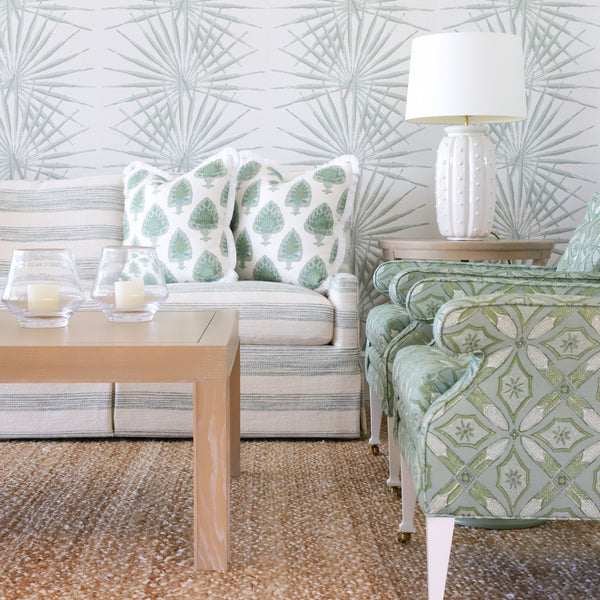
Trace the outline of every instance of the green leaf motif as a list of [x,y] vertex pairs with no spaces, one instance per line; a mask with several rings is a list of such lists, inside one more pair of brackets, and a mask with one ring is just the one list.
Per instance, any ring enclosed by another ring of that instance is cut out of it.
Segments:
[[253,279],[259,281],[266,281],[281,282],[282,280],[280,275],[275,265],[267,256],[263,256],[257,263],[254,268],[252,274]]
[[195,172],[195,176],[199,178],[204,178],[206,187],[208,188],[213,187],[214,183],[213,184],[214,179],[223,177],[228,174],[227,167],[222,159],[218,159],[198,168]]
[[135,194],[131,200],[129,208],[129,212],[133,215],[133,220],[136,221],[139,214],[143,212],[145,204],[145,188],[141,187]]
[[261,181],[257,179],[257,181],[250,184],[244,193],[242,198],[241,205],[246,208],[244,209],[245,214],[249,214],[251,208],[257,206],[260,196],[261,185]]
[[296,230],[293,227],[290,232],[285,235],[278,249],[278,261],[286,263],[286,270],[292,270],[292,263],[300,261],[303,255],[302,241]]
[[228,201],[229,200],[230,182],[227,182],[227,183],[223,189],[220,199],[220,205],[223,207],[227,207]]
[[195,281],[217,281],[223,277],[223,271],[221,263],[218,259],[212,252],[205,250],[197,260],[194,267],[192,276]]
[[304,228],[307,232],[315,236],[315,242],[316,246],[321,246],[324,244],[323,237],[332,235],[333,231],[333,215],[331,209],[326,203],[322,203],[312,211],[305,223]]
[[166,283],[176,283],[177,279],[174,275],[165,264],[161,261],[160,264],[161,269]]
[[142,234],[152,240],[153,245],[156,245],[158,238],[166,233],[169,227],[169,222],[167,217],[161,207],[155,203],[148,212],[142,224]]
[[246,265],[246,261],[252,261],[253,255],[251,240],[248,233],[246,229],[243,229],[239,236],[237,237],[236,242],[236,250],[238,266],[242,269],[244,269]]
[[299,276],[299,284],[312,289],[316,288],[328,277],[326,266],[323,260],[318,256],[314,256],[301,270]]
[[167,206],[176,208],[176,214],[180,214],[183,210],[183,206],[192,204],[192,188],[190,184],[186,179],[183,178],[173,185],[168,196]]
[[284,225],[284,219],[281,210],[274,201],[269,201],[259,212],[253,224],[253,230],[257,233],[261,234],[263,238],[262,245],[269,245],[271,235],[277,233],[283,229]]
[[348,189],[346,189],[340,197],[336,208],[336,212],[339,217],[343,215],[346,205],[348,193]]
[[210,238],[210,231],[217,228],[219,219],[219,217],[217,209],[213,202],[206,196],[195,208],[189,218],[188,224],[191,229],[201,231],[203,240],[207,242]]
[[172,236],[169,243],[168,252],[169,262],[177,262],[179,269],[184,269],[184,264],[186,260],[190,260],[192,257],[192,247],[188,236],[178,227]]
[[339,244],[338,243],[338,239],[336,239],[333,245],[331,250],[329,259],[329,263],[332,264],[334,263],[337,257]]
[[221,234],[221,238],[219,248],[222,256],[227,257],[229,254],[229,250],[227,238],[224,231]]
[[317,170],[312,177],[317,181],[324,184],[324,193],[331,193],[333,185],[343,184],[346,179],[346,175],[344,169],[338,166],[330,166]]
[[144,180],[147,176],[149,172],[146,170],[140,170],[134,172],[129,178],[127,182],[127,192],[132,190]]
[[251,180],[260,172],[261,168],[260,162],[253,161],[249,161],[241,166],[238,171],[237,177],[238,183],[238,188],[242,182]]
[[293,214],[295,215],[299,214],[301,208],[305,208],[309,206],[312,198],[312,191],[309,184],[303,179],[293,185],[287,193],[285,201],[285,206],[289,206],[293,207]]

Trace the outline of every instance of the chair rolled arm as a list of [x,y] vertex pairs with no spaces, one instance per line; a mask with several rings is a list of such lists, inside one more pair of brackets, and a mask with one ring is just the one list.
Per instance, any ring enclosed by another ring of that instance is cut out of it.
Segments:
[[547,294],[593,296],[600,296],[600,278],[592,284],[573,278],[558,278],[550,277],[542,279],[533,278],[501,277],[484,277],[477,279],[470,276],[457,275],[437,277],[429,276],[418,281],[409,289],[404,300],[406,309],[411,318],[421,321],[432,322],[439,309],[445,302],[465,297],[493,294],[521,293],[529,295],[534,294]]
[[[590,343],[597,344],[600,352],[600,297],[554,294],[507,293],[464,298],[447,302],[440,309],[436,315],[433,327],[433,335],[437,346],[459,354],[478,352],[482,351],[487,355],[507,346],[536,345],[540,336],[548,337],[550,329],[556,329],[557,334],[565,330],[570,319],[586,325],[586,338]],[[555,348],[556,360],[564,359],[566,355],[561,355]],[[600,294],[600,286],[596,291]]]

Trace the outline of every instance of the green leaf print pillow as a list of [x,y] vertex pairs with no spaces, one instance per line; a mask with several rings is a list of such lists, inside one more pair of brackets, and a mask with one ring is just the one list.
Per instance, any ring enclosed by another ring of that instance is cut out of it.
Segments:
[[575,230],[557,266],[557,271],[600,272],[600,193],[596,193],[589,202],[586,213],[582,221]]
[[166,283],[202,281],[233,281],[237,279],[235,268],[236,257],[234,240],[230,227],[235,201],[234,177],[239,163],[238,153],[232,149],[227,149],[208,158],[190,172],[174,176],[149,165],[138,162],[131,163],[124,171],[124,189],[125,199],[123,245],[149,245],[155,247],[164,272]]
[[328,290],[332,276],[338,272],[345,256],[348,234],[346,225],[352,213],[359,168],[357,159],[352,156],[343,156],[287,179],[282,176],[280,168],[268,161],[251,154],[243,154],[238,172],[235,213],[232,225],[236,246],[237,262],[236,269],[241,279],[274,281],[297,284],[322,292]]

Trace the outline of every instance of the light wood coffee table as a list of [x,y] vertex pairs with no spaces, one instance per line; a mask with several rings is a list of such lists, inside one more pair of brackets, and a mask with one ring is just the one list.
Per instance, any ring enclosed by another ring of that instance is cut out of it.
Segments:
[[180,312],[160,310],[152,321],[144,323],[111,323],[102,312],[81,311],[74,314],[66,328],[23,329],[9,312],[0,311],[0,382],[194,382],[193,438],[194,452],[194,565],[199,570],[227,570],[230,553],[230,478],[240,473],[239,346],[238,321],[237,311],[190,311]]

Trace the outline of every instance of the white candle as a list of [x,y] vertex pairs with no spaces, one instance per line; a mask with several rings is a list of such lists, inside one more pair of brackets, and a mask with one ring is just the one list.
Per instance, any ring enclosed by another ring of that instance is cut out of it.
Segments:
[[28,284],[27,289],[27,308],[30,313],[49,313],[58,312],[59,308],[59,286],[55,284]]
[[145,304],[144,295],[144,282],[141,280],[136,280],[132,281],[115,281],[114,285],[115,293],[115,308],[120,309],[134,309],[143,308]]

